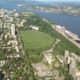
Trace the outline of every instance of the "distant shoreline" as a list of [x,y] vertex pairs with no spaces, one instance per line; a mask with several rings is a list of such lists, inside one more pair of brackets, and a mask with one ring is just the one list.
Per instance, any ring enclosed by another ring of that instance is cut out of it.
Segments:
[[50,21],[51,23],[55,23],[57,25],[66,26],[66,29],[71,31],[72,32],[76,34],[80,37],[80,21],[79,23],[80,19],[80,16],[67,15],[59,13],[55,13],[45,12],[39,12],[41,11],[37,12],[38,11],[34,12],[32,13],[34,13],[41,17],[46,19]]

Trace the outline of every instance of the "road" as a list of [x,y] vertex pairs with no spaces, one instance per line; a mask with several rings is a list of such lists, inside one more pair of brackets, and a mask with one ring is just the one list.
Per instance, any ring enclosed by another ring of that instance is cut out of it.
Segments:
[[52,24],[52,28],[62,35],[67,39],[70,41],[79,48],[80,48],[80,44],[78,43],[74,40],[67,36],[64,32],[58,31],[56,29]]

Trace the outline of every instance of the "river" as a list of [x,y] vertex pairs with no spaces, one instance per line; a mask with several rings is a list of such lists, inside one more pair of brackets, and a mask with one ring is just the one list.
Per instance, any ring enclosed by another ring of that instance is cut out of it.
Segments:
[[35,13],[44,18],[47,19],[52,22],[62,26],[66,27],[66,29],[67,29],[78,35],[80,38],[80,16],[66,15],[67,14],[56,13],[42,12],[35,12]]
[[[42,17],[51,21],[52,22],[54,22],[58,24],[59,25],[67,27],[65,28],[75,33],[80,37],[80,16],[67,15],[59,13],[55,13],[43,12],[34,12],[37,14]],[[1,0],[0,3],[0,8],[8,9],[13,10],[13,9],[17,9],[17,11],[22,9],[20,8],[22,7],[18,7],[17,5],[22,3],[16,0],[17,2],[18,3],[14,2],[10,2],[12,1],[7,2],[6,0]],[[22,1],[23,0],[21,0],[21,1]]]

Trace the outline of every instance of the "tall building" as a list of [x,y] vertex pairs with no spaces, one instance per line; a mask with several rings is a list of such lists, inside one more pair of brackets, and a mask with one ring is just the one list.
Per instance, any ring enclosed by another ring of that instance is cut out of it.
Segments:
[[15,31],[15,24],[11,24],[11,34],[12,38],[16,39],[14,38],[16,38]]
[[72,76],[74,80],[76,80],[76,74],[77,70],[76,65],[76,60],[73,58],[71,58],[70,69],[69,67],[69,72]]

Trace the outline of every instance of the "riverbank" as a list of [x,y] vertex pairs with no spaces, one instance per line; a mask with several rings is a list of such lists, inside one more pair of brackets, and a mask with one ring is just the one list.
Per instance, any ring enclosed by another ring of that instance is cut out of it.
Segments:
[[48,20],[54,24],[55,23],[62,26],[63,26],[67,27],[65,28],[76,34],[80,37],[80,16],[64,15],[66,14],[57,13],[53,13],[43,12],[38,11],[40,12],[33,12],[39,16]]
[[61,34],[70,41],[78,47],[80,48],[80,37],[79,39],[78,35],[75,34],[68,30],[63,26],[63,27],[59,25],[56,25],[55,28],[53,24],[52,27],[52,28],[57,31],[57,32]]

